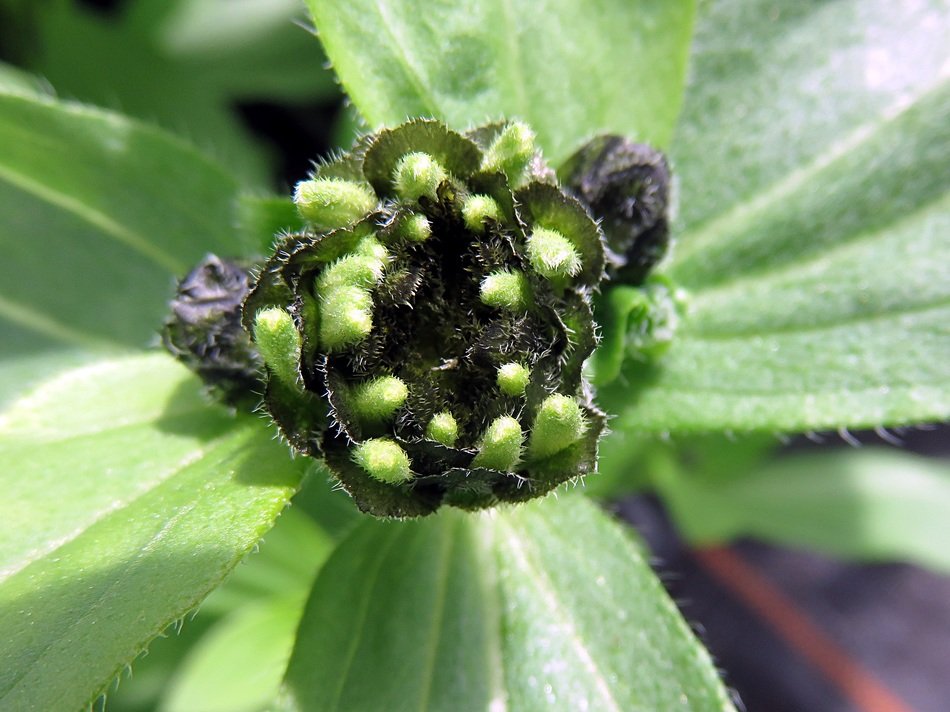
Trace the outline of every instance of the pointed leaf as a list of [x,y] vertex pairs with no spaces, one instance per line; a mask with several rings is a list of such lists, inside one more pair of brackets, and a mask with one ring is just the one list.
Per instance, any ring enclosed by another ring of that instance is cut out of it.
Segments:
[[[359,515],[346,492],[331,489],[324,468],[312,467],[300,492],[255,549],[237,566],[224,582],[203,601],[193,619],[188,615],[180,632],[151,641],[147,654],[134,660],[129,681],[125,679],[107,693],[109,710],[158,709],[160,701],[167,706],[187,705],[208,712],[213,704],[237,712],[234,696],[238,681],[254,679],[254,686],[267,685],[268,702],[275,697],[291,652],[306,596],[323,561]],[[244,688],[240,690],[244,702],[258,711],[263,693],[251,694]],[[228,685],[218,684],[224,673],[231,677]]]
[[671,348],[656,368],[630,362],[623,373],[635,389],[613,394],[612,410],[623,414],[611,427],[655,432],[736,429],[799,430],[918,422],[950,416],[950,178],[950,73],[950,7],[861,0],[783,5],[773,16],[770,2],[737,0],[709,6],[698,34],[693,76],[673,153],[682,184],[679,238],[670,267],[672,275],[691,292],[690,307]]
[[89,702],[169,624],[197,605],[270,527],[299,483],[302,466],[255,416],[234,416],[206,402],[197,380],[166,355],[151,355],[104,361],[63,374],[12,405],[0,419],[0,481],[4,492],[0,509],[0,709],[78,709]]
[[583,497],[563,497],[479,515],[467,515],[451,510],[423,520],[403,523],[365,522],[344,542],[322,569],[307,605],[286,680],[287,704],[301,711],[343,709],[485,710],[506,709],[515,712],[545,708],[623,710],[732,710],[710,660],[628,536]]
[[5,257],[0,265],[0,335],[8,356],[67,346],[96,350],[145,345],[154,339],[172,290],[171,275],[182,275],[209,250],[225,255],[247,253],[249,246],[235,240],[232,213],[236,185],[232,177],[179,140],[111,113],[41,97],[0,94],[0,249]]
[[541,6],[529,0],[493,0],[473,4],[421,2],[417,0],[361,0],[346,3],[307,0],[320,38],[347,92],[371,125],[396,125],[410,116],[441,118],[458,130],[493,119],[520,118],[532,124],[549,159],[555,164],[567,157],[582,140],[597,132],[617,132],[660,145],[668,143],[679,108],[694,11],[693,0],[672,3],[661,0],[600,0],[586,3],[558,0]]

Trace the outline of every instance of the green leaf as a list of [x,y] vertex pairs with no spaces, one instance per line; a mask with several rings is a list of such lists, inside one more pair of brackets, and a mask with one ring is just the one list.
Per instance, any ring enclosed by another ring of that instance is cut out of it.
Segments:
[[74,349],[62,349],[11,357],[5,354],[0,363],[0,409],[17,396],[26,392],[59,371],[97,359],[93,352]]
[[863,0],[829,3],[791,3],[771,12],[772,2],[747,0],[712,4],[699,27],[693,73],[673,154],[682,185],[679,238],[669,270],[691,293],[690,308],[672,347],[656,368],[630,362],[623,373],[635,388],[617,394],[607,406],[622,414],[612,427],[655,432],[763,429],[792,430],[905,424],[950,416],[950,175],[950,92],[947,43],[950,8]]
[[159,708],[163,712],[256,712],[265,708],[277,695],[294,643],[295,635],[306,597],[306,591],[301,591],[300,595],[269,598],[240,608],[214,625],[182,662]]
[[171,275],[182,275],[209,250],[224,255],[243,254],[253,247],[234,238],[233,203],[237,187],[232,177],[183,143],[157,130],[102,111],[40,97],[0,94],[0,249],[5,257],[0,265],[0,334],[7,356],[32,354],[39,351],[67,347],[101,351],[150,343],[162,321],[172,289]]
[[724,481],[686,475],[662,477],[656,482],[681,531],[696,544],[720,543],[741,536],[751,536],[782,544],[809,548],[848,558],[873,561],[897,560],[910,561],[946,573],[950,572],[950,554],[945,543],[950,540],[950,469],[945,463],[883,448],[788,456]]
[[233,571],[223,586],[215,590],[201,606],[200,614],[229,613],[264,600],[295,595],[304,596],[311,586],[317,572],[336,545],[335,539],[309,516],[295,507],[285,512],[260,544],[259,549]]
[[302,711],[342,709],[484,710],[591,709],[618,710],[724,710],[733,709],[708,657],[628,536],[584,497],[562,497],[472,516],[449,509],[426,519],[403,523],[366,522],[345,540],[322,569],[308,603],[285,681],[288,705]]
[[14,404],[0,418],[0,484],[4,492],[0,505],[0,702],[3,709],[77,709],[91,702],[152,638],[191,609],[217,585],[271,525],[297,487],[303,467],[255,416],[235,416],[206,402],[197,380],[166,355],[150,355],[104,361],[63,374]]
[[[149,645],[148,654],[134,660],[131,678],[109,692],[108,709],[116,712],[158,709],[160,700],[173,707],[187,706],[208,712],[213,704],[233,712],[239,709],[230,690],[248,677],[267,687],[268,702],[275,697],[290,654],[305,599],[320,566],[342,536],[360,516],[347,493],[332,489],[324,468],[312,465],[300,492],[294,496],[293,507],[285,511],[251,554],[202,602],[193,620],[189,619],[178,634],[156,639]],[[260,709],[263,694],[242,689],[242,699]],[[209,676],[220,682],[223,667],[233,683],[212,688]],[[257,664],[253,670],[240,670],[235,666],[248,662],[247,649]],[[273,671],[268,677],[257,674],[265,670]]]
[[214,100],[254,97],[296,102],[322,100],[330,103],[338,99],[339,91],[332,74],[321,66],[326,62],[320,47],[302,25],[307,17],[301,0],[177,0],[168,4],[175,6],[159,23],[133,17],[129,19],[150,34],[163,55],[189,72]]
[[[187,620],[179,631],[169,631],[155,639],[149,644],[147,652],[134,662],[134,673],[129,667],[106,692],[105,707],[108,712],[154,712],[172,677],[190,650],[197,645],[215,621],[212,617],[203,617],[199,615],[193,620]],[[92,710],[102,709],[102,704],[98,703]]]
[[600,0],[582,3],[559,0],[540,6],[530,0],[492,0],[474,4],[421,2],[417,0],[359,0],[347,3],[307,0],[320,38],[346,91],[371,125],[397,125],[408,117],[427,116],[442,119],[455,129],[465,129],[489,119],[522,118],[533,126],[548,157],[555,165],[569,155],[582,140],[597,132],[617,132],[662,146],[668,144],[679,107],[694,13],[693,1],[669,2],[662,0]]
[[113,108],[183,134],[229,166],[248,187],[260,188],[271,183],[266,171],[270,158],[232,107],[240,100],[335,101],[339,94],[330,72],[321,68],[326,59],[308,31],[298,25],[306,13],[299,0],[130,0],[108,15],[82,4],[61,1],[37,4],[33,23],[26,22],[20,33],[36,33],[25,62],[32,70],[48,79],[64,95]]

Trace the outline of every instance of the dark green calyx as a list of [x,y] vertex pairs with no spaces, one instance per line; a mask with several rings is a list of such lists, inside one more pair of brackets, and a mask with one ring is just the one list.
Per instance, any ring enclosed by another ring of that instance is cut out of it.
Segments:
[[670,200],[670,170],[664,154],[647,145],[635,143],[621,136],[607,135],[593,138],[563,164],[558,173],[565,187],[589,207],[593,215],[600,220],[607,242],[608,272],[612,279],[632,285],[642,284],[650,271],[664,256],[669,245],[668,211]]
[[[244,329],[269,343],[260,344],[266,366],[265,406],[295,450],[324,460],[361,509],[378,516],[407,517],[429,514],[444,504],[473,509],[539,496],[567,480],[593,472],[604,418],[592,403],[581,369],[596,343],[590,300],[605,274],[603,235],[583,203],[564,193],[533,146],[533,134],[522,124],[495,124],[461,135],[434,121],[417,121],[364,137],[350,153],[317,168],[297,193],[308,229],[282,238],[261,272],[242,308]],[[272,352],[276,343],[287,343],[286,359]],[[328,225],[350,215],[346,225]],[[337,207],[333,199],[354,203]]]
[[162,339],[167,350],[202,378],[214,393],[227,402],[236,405],[253,406],[255,399],[254,392],[261,389],[260,377],[261,363],[259,355],[248,334],[241,326],[241,306],[250,289],[250,263],[232,262],[210,254],[178,283],[175,296],[170,303],[171,314],[162,330]]

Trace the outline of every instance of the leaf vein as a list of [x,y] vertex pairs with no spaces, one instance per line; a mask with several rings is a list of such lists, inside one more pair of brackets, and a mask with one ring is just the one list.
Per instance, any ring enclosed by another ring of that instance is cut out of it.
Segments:
[[817,155],[807,163],[790,172],[783,178],[761,192],[734,205],[722,213],[686,230],[681,237],[679,248],[674,256],[674,271],[677,271],[705,250],[709,244],[717,241],[754,216],[786,200],[788,196],[807,185],[817,174],[854,150],[872,140],[879,131],[896,121],[927,96],[937,92],[946,85],[950,68],[945,72],[941,73],[937,80],[926,86],[911,97],[902,100],[887,107],[872,120],[858,127],[852,132]]
[[437,102],[427,88],[427,83],[421,72],[411,62],[408,46],[412,43],[406,42],[401,33],[397,33],[396,29],[400,26],[392,17],[388,11],[384,0],[375,0],[375,4],[382,20],[382,26],[392,42],[393,46],[401,51],[393,56],[404,69],[406,77],[422,102],[427,112],[434,118],[440,118],[441,114],[437,109]]
[[701,326],[695,331],[683,334],[682,338],[697,341],[721,342],[728,341],[746,340],[763,337],[786,335],[819,333],[852,326],[888,320],[898,320],[902,317],[919,316],[932,311],[939,311],[950,306],[950,294],[937,300],[917,305],[901,305],[895,308],[868,313],[859,313],[828,323],[819,323],[813,322],[782,325],[778,324],[764,328],[757,328],[747,331],[725,331],[703,330]]
[[506,542],[519,567],[529,579],[533,580],[542,599],[553,616],[559,620],[575,653],[593,681],[598,693],[606,704],[606,708],[614,712],[621,712],[622,707],[613,696],[604,675],[590,651],[584,643],[579,634],[576,623],[556,592],[551,582],[542,568],[533,564],[524,545],[511,526],[499,519],[499,525],[507,530]]
[[0,317],[23,328],[63,343],[97,351],[114,351],[123,346],[119,342],[92,336],[76,330],[38,311],[34,307],[17,303],[0,295]]
[[[4,693],[4,697],[15,691],[18,684],[31,670],[37,666],[52,649],[56,643],[62,643],[70,632],[85,622],[107,598],[110,593],[123,583],[125,578],[121,577],[114,580],[98,597],[95,603],[90,605],[87,611],[69,623],[59,638],[46,644],[30,662],[21,666],[11,680],[8,688]],[[181,464],[166,477],[155,482],[154,486],[138,493],[121,507],[107,509],[104,514],[80,530],[69,540],[60,542],[52,551],[62,547],[115,512],[128,506],[133,502],[154,491],[173,477],[191,466],[197,459],[192,458]],[[141,551],[149,550],[155,543],[163,537],[171,525],[194,508],[193,504],[175,513],[142,547]],[[207,456],[224,445],[228,445],[233,433],[215,440],[201,451],[200,459]],[[50,552],[45,552],[44,556]]]
[[705,298],[735,291],[742,291],[748,288],[750,284],[775,281],[790,277],[798,277],[794,273],[802,270],[815,269],[825,263],[832,263],[847,256],[848,252],[858,250],[870,243],[887,237],[895,232],[906,230],[915,223],[934,214],[941,216],[945,214],[950,204],[950,190],[917,207],[915,211],[892,220],[872,230],[856,231],[829,246],[822,246],[821,250],[809,253],[800,253],[797,259],[778,263],[772,262],[762,269],[744,272],[724,283],[693,289],[692,294]]
[[449,575],[452,560],[451,555],[459,535],[459,528],[462,522],[458,522],[444,538],[440,560],[438,568],[441,574],[438,578],[432,615],[432,631],[430,636],[428,654],[424,664],[419,667],[422,672],[422,695],[419,706],[420,712],[425,712],[429,707],[438,650],[444,624],[444,617]]
[[151,260],[165,270],[175,274],[183,272],[187,267],[177,259],[154,245],[144,236],[116,221],[105,213],[16,171],[8,166],[0,165],[0,178],[13,186],[73,215],[136,252]]
[[329,710],[338,710],[340,702],[350,670],[353,664],[363,631],[367,623],[370,603],[379,596],[376,587],[379,576],[390,551],[401,538],[412,531],[408,528],[402,528],[396,535],[391,537],[379,550],[377,558],[374,563],[371,575],[367,577],[366,584],[362,589],[362,597],[359,603],[359,612],[355,628],[353,632],[343,665],[339,674],[339,683],[328,706]]
[[28,552],[22,560],[14,562],[0,570],[0,583],[18,574],[30,565],[69,544],[88,530],[114,513],[130,506],[135,502],[151,493],[163,484],[181,473],[191,466],[212,454],[222,446],[228,444],[235,434],[231,432],[211,441],[204,446],[189,453],[165,473],[159,476],[146,487],[132,493],[128,499],[111,502],[108,506],[97,512],[86,522],[72,532],[52,542],[48,545]]

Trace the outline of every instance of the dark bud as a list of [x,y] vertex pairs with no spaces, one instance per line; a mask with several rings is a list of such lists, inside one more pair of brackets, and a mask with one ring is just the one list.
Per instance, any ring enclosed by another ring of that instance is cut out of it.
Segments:
[[250,287],[250,264],[227,261],[209,253],[178,285],[175,296],[170,303],[171,314],[162,331],[164,345],[175,357],[199,375],[218,396],[233,405],[253,406],[262,390],[260,358],[241,322],[241,307]]
[[664,154],[647,145],[635,143],[621,136],[607,135],[594,138],[567,160],[558,173],[564,185],[589,206],[594,216],[600,220],[608,245],[608,274],[612,279],[634,285],[642,284],[650,270],[665,255],[669,241],[668,214],[670,183],[670,170]]

